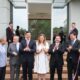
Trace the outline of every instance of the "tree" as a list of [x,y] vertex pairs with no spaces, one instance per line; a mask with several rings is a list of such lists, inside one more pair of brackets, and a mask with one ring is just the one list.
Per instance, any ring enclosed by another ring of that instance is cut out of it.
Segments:
[[30,21],[29,26],[29,30],[31,31],[32,35],[33,38],[36,39],[37,39],[37,38],[40,33],[44,33],[46,35],[47,39],[50,39],[51,29],[51,20],[30,20],[29,23]]

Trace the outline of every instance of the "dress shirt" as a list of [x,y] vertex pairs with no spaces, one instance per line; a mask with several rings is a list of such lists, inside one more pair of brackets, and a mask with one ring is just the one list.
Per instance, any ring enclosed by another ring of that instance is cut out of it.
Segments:
[[30,40],[26,40],[27,42],[27,46],[29,46],[29,44]]
[[19,51],[19,47],[20,43],[19,42],[16,44],[16,48],[18,52]]
[[0,67],[2,67],[6,66],[7,60],[7,49],[6,45],[4,45],[0,44]]

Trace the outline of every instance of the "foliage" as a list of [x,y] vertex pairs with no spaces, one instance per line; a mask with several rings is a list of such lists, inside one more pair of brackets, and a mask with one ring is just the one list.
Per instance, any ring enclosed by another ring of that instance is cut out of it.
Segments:
[[[60,30],[61,32],[60,28],[55,27],[54,29],[53,27],[53,33],[55,34],[59,34]],[[68,35],[67,34],[67,27],[63,27],[63,30],[64,34]]]
[[26,30],[22,28],[18,31],[20,31],[20,35],[23,36],[24,36],[24,35],[26,31]]
[[31,31],[33,39],[37,39],[37,38],[40,33],[44,33],[46,35],[47,39],[50,39],[51,29],[51,21],[49,20],[30,20],[29,23],[29,30]]

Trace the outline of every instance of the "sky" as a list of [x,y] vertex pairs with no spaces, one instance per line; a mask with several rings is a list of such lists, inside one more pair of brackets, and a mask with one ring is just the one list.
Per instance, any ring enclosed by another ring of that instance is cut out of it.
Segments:
[[[13,23],[14,29],[16,29],[16,26],[20,26],[22,29],[24,27],[25,30],[27,25],[26,21],[26,17],[27,13],[26,15],[26,9],[13,9],[13,21],[14,25]],[[54,9],[54,25],[55,27],[59,27],[64,26],[64,22],[67,18],[67,8],[66,7],[62,9]]]

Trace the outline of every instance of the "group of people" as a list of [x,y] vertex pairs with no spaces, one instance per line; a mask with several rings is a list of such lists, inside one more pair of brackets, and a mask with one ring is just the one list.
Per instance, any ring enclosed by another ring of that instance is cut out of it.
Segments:
[[[66,51],[67,53],[67,60],[66,58],[67,63],[68,79],[69,80],[78,80],[78,65],[80,49],[80,42],[77,38],[78,34],[78,30],[74,30],[77,28],[74,28],[69,34],[68,40],[66,42],[62,43],[61,41],[61,37],[60,35],[56,35],[54,40],[53,42],[49,47],[49,44],[47,40],[46,41],[46,36],[43,34],[39,34],[37,41],[33,40],[31,37],[31,33],[28,31],[27,30],[24,37],[25,38],[20,41],[22,42],[19,42],[19,36],[13,35],[13,39],[12,42],[9,43],[8,48],[7,50],[5,46],[6,42],[6,39],[4,38],[0,39],[0,80],[5,80],[6,63],[7,55],[7,51],[10,55],[10,61],[9,59],[10,65],[10,80],[19,80],[20,70],[21,65],[22,67],[22,76],[23,80],[33,80],[33,74],[32,76],[33,72],[34,72],[38,74],[38,80],[46,80],[46,75],[49,71],[50,73],[50,80],[55,80],[54,78],[55,70],[56,68],[58,76],[58,80],[62,80],[63,64],[64,66],[63,53],[64,55]],[[73,27],[75,26],[75,23],[72,23]],[[48,58],[49,56],[50,54],[50,59]],[[10,39],[9,41],[11,41]]]

